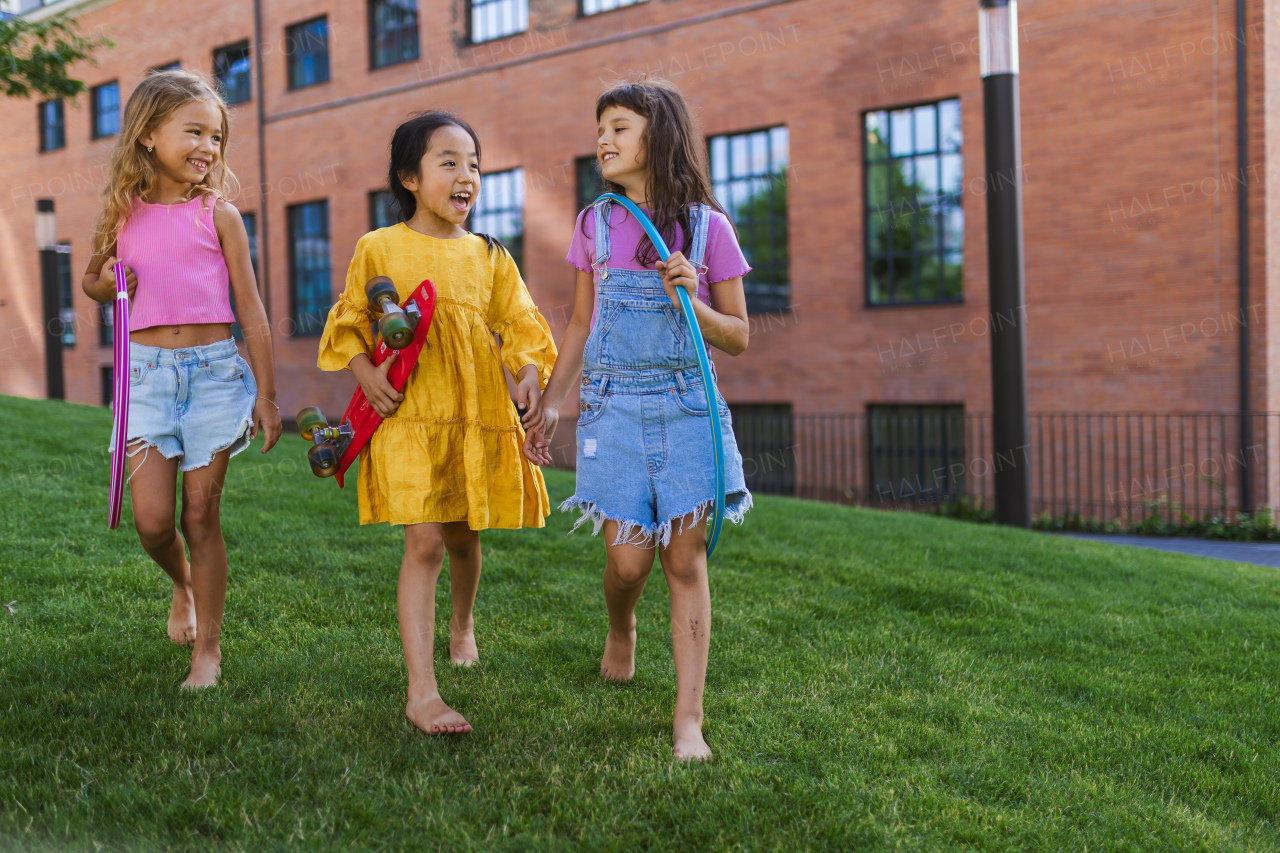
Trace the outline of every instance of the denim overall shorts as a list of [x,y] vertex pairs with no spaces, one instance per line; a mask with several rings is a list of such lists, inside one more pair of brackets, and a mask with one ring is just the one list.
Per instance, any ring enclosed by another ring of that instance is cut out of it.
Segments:
[[[673,528],[692,512],[694,524],[702,522],[717,499],[714,454],[707,403],[696,353],[682,313],[671,301],[656,270],[639,271],[610,268],[609,201],[595,206],[595,259],[593,265],[597,283],[597,321],[585,344],[576,454],[576,490],[560,509],[580,508],[582,514],[573,529],[591,520],[597,534],[607,519],[620,524],[615,544],[627,543],[645,547],[668,546]],[[739,524],[751,504],[728,407],[717,391],[725,458],[726,518]],[[711,209],[699,204],[690,210],[694,236],[689,260],[700,268],[705,256]]]

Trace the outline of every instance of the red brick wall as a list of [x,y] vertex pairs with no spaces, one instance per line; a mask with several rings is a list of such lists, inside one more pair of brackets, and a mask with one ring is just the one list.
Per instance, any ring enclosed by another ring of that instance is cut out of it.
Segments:
[[[525,255],[529,289],[558,334],[566,322],[574,273],[562,260],[576,211],[572,161],[594,150],[593,98],[604,83],[635,70],[662,71],[686,91],[708,135],[787,124],[791,141],[790,224],[792,312],[754,318],[751,347],[739,358],[717,357],[723,392],[731,402],[791,402],[797,412],[859,412],[871,401],[962,402],[970,412],[989,410],[982,98],[976,51],[977,4],[853,2],[846,0],[651,2],[590,18],[577,19],[574,0],[534,0],[530,32],[487,45],[463,46],[465,4],[460,0],[421,0],[421,60],[370,72],[364,3],[288,0],[267,6],[253,73],[265,73],[267,173],[258,191],[255,100],[237,108],[229,160],[246,186],[239,206],[267,213],[269,281],[281,406],[287,414],[310,402],[338,411],[352,386],[345,376],[322,375],[314,368],[316,338],[289,338],[285,206],[315,198],[330,199],[334,290],[339,290],[355,240],[368,228],[367,192],[382,184],[389,134],[407,112],[432,107],[454,108],[475,124],[484,145],[486,172],[523,166],[527,177]],[[1026,2],[1022,3],[1022,83],[1030,408],[1034,410],[1232,410],[1237,403],[1237,311],[1234,8],[1184,0]],[[966,190],[965,301],[959,305],[868,309],[863,306],[862,111],[955,96],[962,99]],[[91,188],[112,141],[90,141],[84,100],[67,110],[67,149],[38,155],[34,103],[0,102],[0,125],[9,130],[0,149],[0,344],[0,392],[41,396],[43,363],[25,328],[39,319],[38,267],[32,242],[34,197],[56,198],[61,233],[72,242],[77,281],[85,263],[96,199]],[[76,72],[91,84],[119,77],[125,98],[147,67],[179,58],[186,68],[210,71],[212,48],[253,35],[252,5],[244,0],[202,7],[117,0],[83,14],[83,27],[108,33],[118,45]],[[1256,408],[1280,408],[1272,384],[1266,243],[1268,120],[1264,64],[1274,64],[1261,0],[1249,3],[1251,218],[1253,395]],[[284,27],[319,14],[331,16],[331,82],[295,92],[285,90]],[[98,402],[97,368],[110,360],[90,321],[66,359],[69,399]],[[77,291],[77,312],[92,317],[92,305]]]

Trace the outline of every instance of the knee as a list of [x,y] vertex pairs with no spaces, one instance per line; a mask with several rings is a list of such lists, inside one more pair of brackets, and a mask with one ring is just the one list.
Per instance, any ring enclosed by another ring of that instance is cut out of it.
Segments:
[[460,558],[470,558],[479,547],[480,541],[478,533],[467,528],[446,530],[443,536],[443,542],[449,552]]
[[181,522],[182,528],[188,539],[199,538],[204,535],[217,531],[219,524],[219,506],[217,501],[201,501],[184,504],[181,515]]
[[176,530],[171,517],[158,516],[149,518],[141,515],[135,515],[135,527],[141,543],[145,549],[152,550],[161,549],[171,544],[176,536]]
[[632,588],[644,583],[650,571],[650,567],[633,561],[620,561],[609,559],[607,565],[608,572],[617,583],[627,588]]
[[663,568],[669,586],[675,586],[684,588],[696,586],[702,582],[705,575],[705,565],[702,561],[695,558],[688,559],[674,559],[664,563]]
[[445,551],[445,542],[439,535],[434,535],[429,532],[421,532],[416,534],[406,533],[405,542],[405,557],[407,561],[439,572],[443,562]]

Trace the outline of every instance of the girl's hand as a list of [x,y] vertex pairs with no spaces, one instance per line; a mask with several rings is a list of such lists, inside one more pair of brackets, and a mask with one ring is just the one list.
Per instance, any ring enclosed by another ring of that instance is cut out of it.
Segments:
[[542,411],[542,424],[540,428],[534,428],[527,431],[524,446],[524,454],[534,463],[540,465],[552,465],[552,459],[549,449],[550,443],[558,422],[559,414],[558,410],[550,406],[545,406]]
[[282,433],[282,424],[278,406],[273,402],[264,397],[258,397],[253,411],[253,425],[251,429],[251,439],[256,439],[259,433],[265,434],[265,441],[261,453],[266,453],[276,444]]
[[[108,278],[110,285],[110,299],[114,299],[116,291],[115,278],[115,266],[120,260],[114,256],[109,258],[104,262],[102,275]],[[133,301],[137,285],[137,278],[131,268],[126,265],[125,270],[127,291],[130,302]]]
[[392,351],[389,357],[379,365],[375,367],[367,356],[361,354],[352,359],[349,365],[368,401],[377,413],[384,418],[392,417],[403,400],[403,394],[395,390],[387,378],[387,373],[398,357],[398,351]]
[[534,365],[530,364],[520,369],[516,392],[516,401],[517,407],[526,409],[521,419],[522,425],[526,430],[540,428],[543,410],[538,370]]
[[666,261],[659,261],[656,266],[657,270],[662,274],[663,285],[674,305],[679,309],[680,303],[674,288],[682,287],[688,292],[691,300],[696,300],[699,276],[697,270],[691,262],[680,252],[673,252]]

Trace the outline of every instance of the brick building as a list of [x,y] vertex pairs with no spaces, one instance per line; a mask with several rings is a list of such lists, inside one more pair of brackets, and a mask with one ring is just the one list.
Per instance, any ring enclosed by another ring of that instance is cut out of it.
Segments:
[[[218,75],[235,105],[229,160],[245,188],[236,202],[256,232],[259,281],[274,329],[280,406],[286,415],[309,403],[340,412],[353,382],[315,369],[317,333],[360,235],[384,220],[385,153],[392,130],[407,113],[426,108],[455,109],[476,127],[484,146],[486,182],[477,226],[515,244],[531,292],[558,336],[568,319],[574,274],[563,260],[575,215],[593,190],[594,97],[605,83],[642,70],[671,78],[694,103],[710,148],[718,197],[732,210],[756,271],[748,280],[754,335],[745,355],[716,358],[723,393],[735,408],[741,441],[764,454],[756,485],[783,491],[823,481],[826,497],[874,497],[906,470],[925,494],[977,488],[990,386],[986,245],[985,196],[999,176],[985,176],[976,3],[755,0],[235,0],[207,7],[128,0],[5,0],[0,9],[39,17],[66,10],[117,44],[73,72],[94,88],[72,105],[0,101],[0,393],[44,395],[39,264],[33,238],[36,200],[53,199],[67,258],[66,397],[102,404],[110,366],[109,331],[77,284],[88,256],[97,190],[123,102],[148,69],[173,65]],[[1246,2],[1247,160],[1237,160],[1237,9],[1205,0],[1025,0],[1020,10],[1029,398],[1033,413],[1240,411],[1240,332],[1248,328],[1250,409],[1280,411],[1280,352],[1270,347],[1270,236],[1268,158],[1278,46],[1269,36],[1274,7],[1257,0]],[[1249,288],[1242,313],[1237,199],[1246,185]],[[1265,464],[1255,472],[1257,503],[1280,503]],[[1249,436],[1267,458],[1277,436],[1264,417]],[[1134,480],[1104,467],[1097,474],[1132,499]],[[1241,451],[1228,424],[1209,456]],[[792,456],[766,477],[773,451]],[[1042,461],[1056,453],[1033,435]]]

